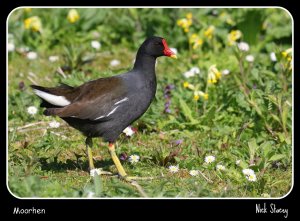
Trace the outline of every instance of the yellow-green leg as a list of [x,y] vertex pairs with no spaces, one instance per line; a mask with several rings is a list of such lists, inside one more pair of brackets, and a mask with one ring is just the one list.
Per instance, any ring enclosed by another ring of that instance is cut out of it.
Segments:
[[115,145],[113,143],[109,143],[108,148],[109,146],[109,151],[112,159],[117,169],[119,176],[126,181],[130,182],[136,180],[151,180],[156,178],[154,177],[141,177],[127,176],[127,174],[124,169],[119,159],[116,154],[115,149]]
[[117,169],[119,176],[123,179],[128,182],[132,185],[136,187],[136,188],[143,197],[148,197],[147,195],[141,186],[137,183],[136,178],[137,177],[128,177],[119,159],[116,154],[115,150],[115,146],[113,143],[109,143],[109,151],[112,159]]
[[95,168],[93,160],[92,148],[93,144],[91,136],[90,138],[89,136],[86,140],[87,152],[89,164],[89,170],[91,171],[96,169],[98,175],[112,175],[112,173],[110,172],[104,171],[100,168],[97,169]]
[[115,149],[115,145],[113,143],[109,143],[109,146],[108,146],[111,157],[116,167],[119,174],[122,178],[125,178],[127,175],[119,159],[116,154]]
[[88,155],[89,167],[90,170],[95,169],[94,162],[93,163],[93,158],[92,149],[91,149],[93,145],[92,138],[88,137],[86,139],[87,155]]

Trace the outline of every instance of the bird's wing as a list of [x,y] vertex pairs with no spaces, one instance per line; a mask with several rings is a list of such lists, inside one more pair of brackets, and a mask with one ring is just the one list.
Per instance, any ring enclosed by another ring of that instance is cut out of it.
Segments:
[[110,116],[119,108],[122,103],[127,101],[128,99],[126,96],[126,88],[121,78],[113,77],[109,78],[103,78],[93,81],[88,82],[78,87],[78,96],[74,99],[72,103],[64,107],[60,108],[48,108],[46,112],[47,115],[56,115],[62,117],[72,117],[81,119],[98,120],[102,120],[106,119]]

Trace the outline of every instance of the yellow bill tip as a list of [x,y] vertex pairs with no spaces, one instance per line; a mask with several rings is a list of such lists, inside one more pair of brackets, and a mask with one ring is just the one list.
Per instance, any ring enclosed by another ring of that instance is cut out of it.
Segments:
[[169,57],[176,59],[177,59],[177,55],[174,54]]

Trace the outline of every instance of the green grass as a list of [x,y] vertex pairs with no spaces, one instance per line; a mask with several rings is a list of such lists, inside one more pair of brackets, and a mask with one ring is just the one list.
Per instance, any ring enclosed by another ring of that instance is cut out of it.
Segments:
[[[18,197],[141,197],[136,188],[114,177],[103,176],[99,179],[90,177],[85,149],[84,136],[58,118],[42,116],[43,108],[38,108],[38,114],[31,115],[26,111],[29,106],[39,107],[40,101],[29,87],[30,83],[54,87],[61,82],[75,86],[92,79],[110,76],[129,70],[140,42],[148,36],[153,34],[166,37],[170,47],[176,47],[179,52],[179,59],[159,58],[156,71],[158,84],[156,98],[147,112],[132,125],[138,131],[131,137],[121,135],[117,143],[117,154],[137,155],[141,157],[139,162],[132,164],[127,160],[121,162],[129,176],[163,176],[163,178],[147,181],[137,181],[149,197],[283,197],[292,187],[292,71],[289,67],[289,62],[282,52],[291,47],[291,38],[290,19],[282,9],[247,9],[218,9],[216,16],[211,9],[137,9],[130,9],[78,9],[81,16],[77,23],[69,24],[66,18],[69,9],[34,9],[29,13],[20,8],[9,17],[9,33],[13,34],[16,50],[9,53],[8,76],[8,182],[10,190]],[[116,169],[108,153],[107,144],[95,138],[93,152],[95,159],[95,166],[116,173]],[[228,46],[227,34],[236,29],[242,30],[244,36],[237,41],[251,41],[249,52],[240,52],[236,46]],[[22,20],[35,15],[41,18],[43,31],[39,33],[24,29]],[[222,77],[216,84],[207,85],[209,69],[215,63],[218,70],[230,69],[230,74]],[[184,18],[190,11],[193,15],[193,23],[187,34],[175,23],[179,19]],[[196,89],[209,94],[208,100],[201,98],[195,102],[193,90],[183,87],[184,82],[194,85]],[[200,48],[193,50],[188,39],[193,32],[205,41]],[[172,84],[175,86],[168,96],[171,100],[170,109],[172,113],[165,113],[165,87]],[[30,61],[18,48],[26,46],[38,53],[38,58]],[[241,171],[246,168],[253,169],[258,179],[254,182],[249,182]],[[200,67],[200,74],[188,79],[182,75],[192,67]],[[205,38],[204,31],[210,25],[215,25],[215,30],[212,39]],[[103,44],[99,52],[90,46],[91,40],[98,40]],[[261,26],[256,27],[252,20],[252,13],[260,17]],[[204,163],[207,155],[215,155],[216,161],[210,164]],[[179,165],[179,171],[173,174],[167,169],[171,165]],[[115,68],[109,65],[112,59],[119,59],[122,63]],[[60,128],[50,128],[48,124],[54,120],[60,122]],[[52,63],[47,60],[50,55],[58,55],[61,59]],[[269,58],[271,52],[276,52],[277,62],[272,62]],[[194,169],[202,172],[193,178],[188,172]],[[250,54],[256,58],[253,63],[247,62],[245,57]],[[225,165],[225,171],[219,171],[215,168],[218,164]],[[56,72],[59,67],[64,69],[63,75]],[[248,35],[246,27],[251,26],[252,33]],[[48,13],[53,16],[54,20],[47,20]],[[111,18],[118,12],[119,20]],[[182,140],[182,144],[176,144],[177,140]],[[234,22],[229,25],[227,18]]]

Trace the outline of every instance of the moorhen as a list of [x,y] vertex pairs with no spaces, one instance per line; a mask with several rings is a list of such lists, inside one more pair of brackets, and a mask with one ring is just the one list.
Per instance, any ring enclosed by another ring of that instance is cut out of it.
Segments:
[[78,87],[74,87],[64,84],[57,87],[44,87],[35,85],[31,85],[36,95],[42,99],[41,107],[47,107],[43,115],[50,116],[58,116],[68,123],[72,127],[83,133],[86,137],[86,144],[90,170],[95,169],[91,150],[93,137],[102,137],[104,141],[109,142],[108,146],[110,154],[120,177],[126,180],[127,175],[116,154],[114,143],[123,130],[144,114],[150,105],[156,93],[156,76],[155,71],[156,57],[165,56],[176,58],[175,53],[170,50],[165,39],[160,37],[153,36],[146,39],[140,47],[137,53],[133,69],[126,73],[106,78],[101,78],[87,82]]

